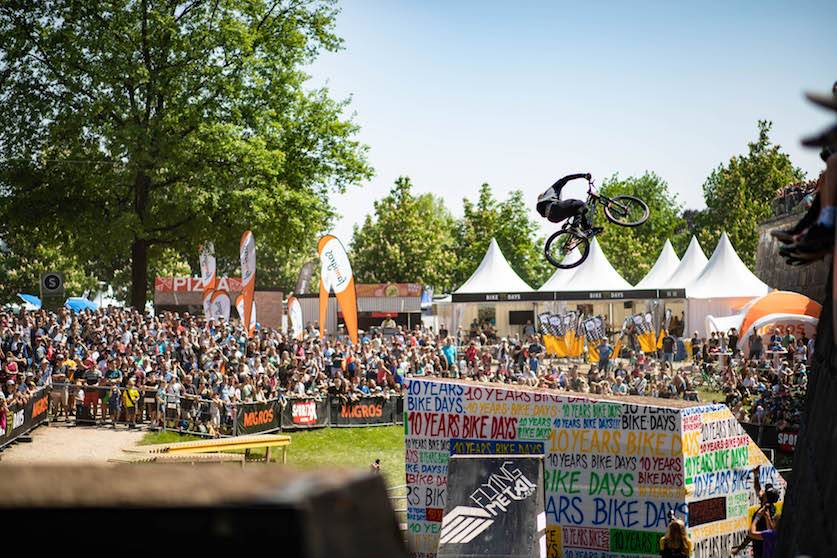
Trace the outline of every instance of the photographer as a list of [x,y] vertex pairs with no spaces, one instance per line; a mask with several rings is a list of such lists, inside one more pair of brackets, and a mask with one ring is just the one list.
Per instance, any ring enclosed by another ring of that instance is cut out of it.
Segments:
[[[751,541],[753,546],[753,558],[759,558],[772,557],[772,547],[774,543],[770,543],[770,554],[765,553],[766,542],[774,536],[771,532],[764,538],[763,533],[769,530],[776,515],[775,506],[779,499],[779,494],[772,484],[767,484],[762,491],[759,479],[760,465],[753,468],[753,487],[760,503],[759,511],[754,515],[748,537],[731,552],[734,557],[745,548]],[[753,532],[762,534],[754,537]]]
[[685,524],[682,520],[675,518],[673,511],[669,515],[670,521],[665,535],[660,540],[660,556],[664,558],[688,558],[692,553],[692,544],[687,534]]
[[[775,514],[775,507],[771,504],[765,504],[755,514],[749,528],[748,535],[754,542],[754,555],[757,541],[762,544],[762,558],[773,558],[775,555],[776,533],[778,526],[779,516]],[[763,522],[767,528],[762,529],[758,526]]]

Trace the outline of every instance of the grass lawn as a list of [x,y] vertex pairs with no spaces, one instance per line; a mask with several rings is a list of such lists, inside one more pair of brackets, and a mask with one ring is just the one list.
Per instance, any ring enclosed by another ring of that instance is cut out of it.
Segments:
[[[326,428],[314,430],[282,433],[291,436],[292,440],[288,453],[288,464],[303,469],[340,466],[360,468],[366,470],[376,458],[380,458],[382,470],[389,486],[403,485],[405,481],[404,430],[403,426],[384,426],[380,427]],[[183,435],[170,431],[164,432],[147,432],[140,443],[144,445],[187,441],[200,439],[194,436]]]

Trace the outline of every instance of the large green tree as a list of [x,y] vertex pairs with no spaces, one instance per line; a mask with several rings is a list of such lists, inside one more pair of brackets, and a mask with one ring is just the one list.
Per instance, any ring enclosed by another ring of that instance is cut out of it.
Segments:
[[244,228],[254,230],[261,261],[274,266],[260,266],[259,281],[287,286],[292,283],[295,264],[313,254],[316,239],[333,217],[328,195],[370,175],[363,146],[355,141],[356,125],[344,115],[345,103],[332,100],[325,89],[308,90],[303,69],[322,51],[339,49],[341,41],[333,32],[336,9],[330,0],[194,0],[181,2],[157,0],[48,0],[41,2],[7,1],[0,4],[0,217],[0,239],[22,229],[29,232],[32,245],[48,243],[73,256],[88,272],[108,280],[121,270],[130,270],[130,303],[142,307],[149,291],[149,270],[171,249],[191,263],[200,241],[214,240],[222,271],[235,272],[239,238]]
[[430,194],[414,195],[410,178],[400,176],[387,196],[374,203],[374,217],[368,214],[362,226],[355,226],[351,247],[352,266],[360,282],[415,282],[433,286],[438,292],[451,288],[457,252],[454,246],[455,221],[441,199]]
[[484,255],[492,238],[496,239],[504,255],[517,274],[532,287],[537,288],[548,278],[552,270],[543,255],[544,239],[538,236],[539,223],[531,218],[528,206],[521,191],[512,191],[504,201],[496,200],[489,184],[482,184],[476,202],[468,199],[463,200],[464,214],[458,225],[456,235],[456,243],[458,258],[454,281],[457,286],[462,284],[478,266]]
[[601,246],[612,265],[630,284],[635,284],[643,278],[654,264],[666,240],[671,240],[675,248],[682,255],[688,242],[688,237],[685,233],[686,224],[680,214],[681,206],[676,195],[670,192],[667,182],[653,172],[646,172],[643,176],[621,179],[617,176],[613,176],[601,185],[600,192],[610,197],[623,194],[636,196],[646,202],[650,210],[649,218],[644,224],[634,228],[622,227],[609,222],[601,215],[597,216],[598,223],[604,223],[604,231],[598,237]]
[[758,241],[758,225],[771,216],[771,202],[780,187],[805,179],[805,172],[792,164],[790,157],[770,141],[769,135],[772,125],[769,121],[758,121],[758,139],[748,144],[748,153],[734,156],[725,165],[721,165],[710,174],[703,186],[706,210],[699,214],[700,240],[704,247],[715,246],[722,233],[727,232],[734,247],[744,263],[754,270]]

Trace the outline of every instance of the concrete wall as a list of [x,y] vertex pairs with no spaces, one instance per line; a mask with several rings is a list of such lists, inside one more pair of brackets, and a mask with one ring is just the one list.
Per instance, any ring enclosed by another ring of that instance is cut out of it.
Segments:
[[778,250],[781,244],[770,235],[771,230],[788,228],[792,226],[802,217],[802,212],[778,217],[762,223],[759,229],[759,242],[757,252],[755,274],[772,288],[798,292],[818,301],[823,301],[825,294],[825,287],[829,269],[831,265],[831,257],[827,259],[808,266],[788,266],[780,256]]

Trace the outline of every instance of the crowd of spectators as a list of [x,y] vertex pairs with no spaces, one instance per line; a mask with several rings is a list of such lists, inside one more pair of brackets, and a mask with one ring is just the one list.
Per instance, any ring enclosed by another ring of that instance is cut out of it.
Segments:
[[636,395],[667,398],[695,398],[695,386],[708,383],[724,395],[741,420],[769,423],[796,422],[807,377],[808,339],[770,339],[791,349],[788,365],[763,358],[745,359],[736,351],[729,359],[717,359],[717,350],[737,346],[736,332],[693,341],[694,360],[683,364],[673,362],[674,338],[655,355],[628,348],[618,359],[607,341],[598,347],[600,359],[592,364],[550,358],[531,323],[520,334],[500,339],[490,322],[476,323],[454,336],[443,326],[436,332],[419,326],[409,331],[399,327],[373,332],[362,332],[359,346],[331,338],[321,339],[315,324],[309,324],[298,340],[271,328],[259,328],[249,340],[237,323],[207,322],[198,315],[166,313],[151,317],[131,309],[110,309],[80,312],[0,312],[0,380],[4,384],[0,404],[7,407],[24,402],[40,386],[51,386],[51,416],[128,423],[146,421],[158,426],[171,419],[175,427],[217,435],[228,430],[237,404],[295,398],[335,398],[346,402],[365,397],[400,397],[405,378],[428,376],[471,379],[475,381],[527,385],[563,391],[608,395]]
[[809,208],[813,202],[816,191],[816,180],[808,180],[800,182],[789,184],[778,189],[772,203],[772,207],[774,216],[779,216],[791,213],[795,213],[798,207],[805,209]]

